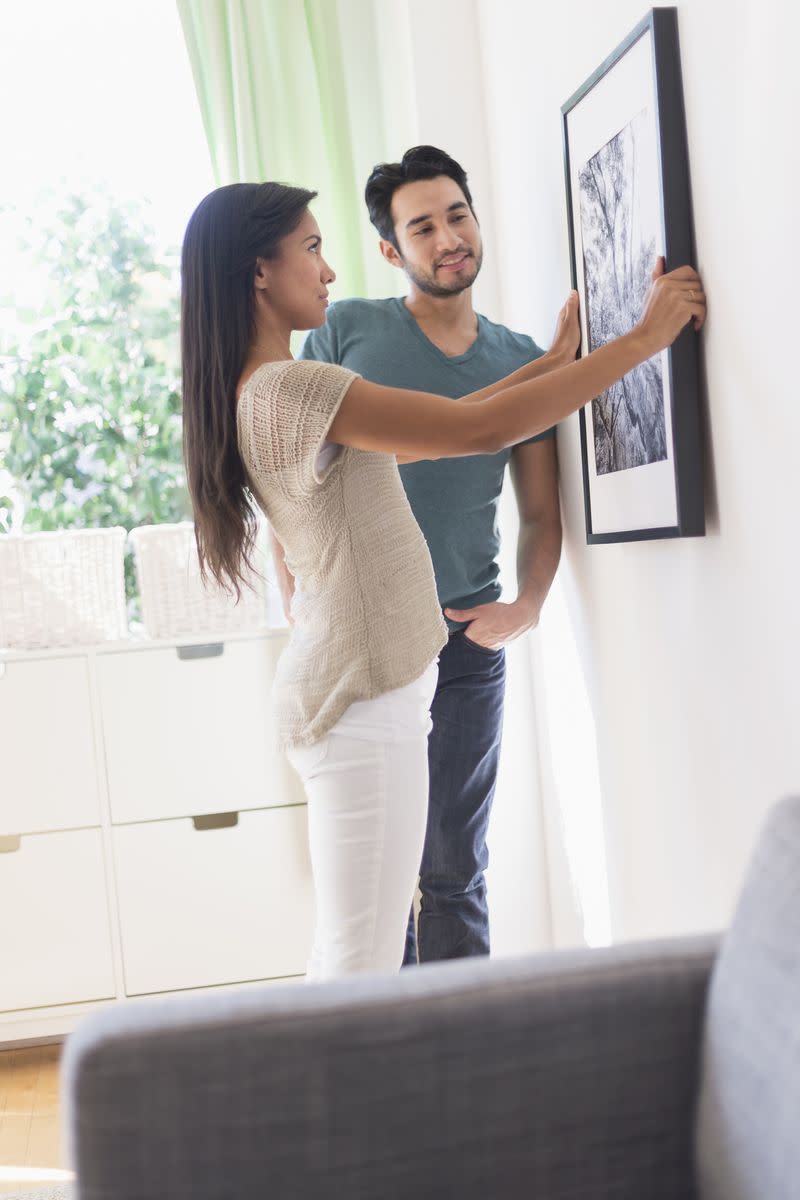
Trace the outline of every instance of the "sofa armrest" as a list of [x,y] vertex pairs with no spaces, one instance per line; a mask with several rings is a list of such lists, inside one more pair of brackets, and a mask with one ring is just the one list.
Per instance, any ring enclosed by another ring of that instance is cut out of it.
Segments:
[[87,1019],[66,1044],[64,1071],[70,1139],[82,1200],[204,1200],[256,1196],[261,1200],[402,1200],[449,1197],[470,1200],[688,1200],[692,1195],[691,1136],[703,1008],[717,941],[704,938],[494,961],[465,960],[322,984],[285,985],[209,998],[188,997],[115,1008]]

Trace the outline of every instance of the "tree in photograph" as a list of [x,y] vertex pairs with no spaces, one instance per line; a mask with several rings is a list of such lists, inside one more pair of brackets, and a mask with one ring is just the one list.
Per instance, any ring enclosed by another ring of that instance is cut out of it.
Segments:
[[[37,311],[17,312],[14,330],[0,339],[0,477],[7,481],[0,499],[0,531],[35,531],[177,521],[190,515],[182,462],[178,341],[179,319],[177,254],[159,255],[141,212],[106,199],[73,195],[28,216],[27,251],[32,269],[43,282]],[[134,594],[132,562],[125,563],[128,597]]]
[[[643,189],[637,152],[643,139],[651,135],[646,112],[642,113],[596,153],[579,171],[580,203],[589,350],[593,350],[631,330],[640,316],[655,259],[655,215],[647,202],[653,192]],[[636,368],[593,401],[596,472],[604,474],[662,460],[667,457],[662,376],[658,357]]]

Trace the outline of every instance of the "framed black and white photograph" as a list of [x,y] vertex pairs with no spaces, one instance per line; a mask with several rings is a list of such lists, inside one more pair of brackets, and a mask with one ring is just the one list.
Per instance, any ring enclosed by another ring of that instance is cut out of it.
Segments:
[[[632,329],[640,317],[657,256],[664,255],[667,270],[693,262],[693,241],[676,8],[653,9],[562,107],[572,280],[581,301],[582,353],[590,352]],[[670,348],[633,370],[580,411],[580,421],[587,541],[597,543],[701,535],[705,532],[696,334],[689,325]]]

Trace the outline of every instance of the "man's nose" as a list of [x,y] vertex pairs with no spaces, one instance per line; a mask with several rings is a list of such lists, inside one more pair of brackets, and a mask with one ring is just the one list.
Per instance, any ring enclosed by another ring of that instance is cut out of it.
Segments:
[[447,227],[437,231],[435,242],[437,254],[442,255],[455,252],[459,247],[461,243],[460,239],[456,231],[451,228]]

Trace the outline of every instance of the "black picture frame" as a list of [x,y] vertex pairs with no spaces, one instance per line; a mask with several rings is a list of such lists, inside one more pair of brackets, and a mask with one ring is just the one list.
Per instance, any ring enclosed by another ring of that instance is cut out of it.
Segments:
[[[637,119],[648,120],[649,157],[657,162],[658,217],[656,251],[664,254],[666,271],[695,260],[688,159],[676,7],[651,9],[642,20],[561,107],[572,286],[581,293],[582,354],[591,339],[586,301],[589,284],[585,251],[581,252],[582,275],[578,274],[578,246],[583,247],[582,226],[576,227],[575,189],[584,212],[591,216],[587,169],[602,176],[602,154],[628,131],[612,121],[609,141],[581,164],[570,160],[575,136],[578,158],[589,143],[585,130],[603,127],[602,96],[617,96],[610,106],[617,115],[625,98],[624,80],[631,74],[631,61],[637,64],[638,78],[643,79],[649,57],[653,110],[635,115],[633,102],[629,129]],[[613,452],[599,443],[612,441],[608,423],[594,425],[595,414],[616,410],[594,408],[611,390],[579,412],[587,544],[595,544],[705,535],[705,523],[697,335],[689,325],[660,359],[659,383],[650,386],[652,394],[661,387],[661,408],[657,450],[646,447],[637,453],[667,453],[660,461],[613,466]],[[649,520],[646,513],[660,506],[669,515]],[[660,503],[650,502],[647,487],[656,487]],[[617,272],[613,232],[607,238]],[[623,499],[610,503],[617,487]],[[622,72],[616,81],[605,83],[616,72]],[[667,498],[672,488],[674,513]],[[635,49],[636,58],[621,66]],[[603,507],[602,521],[594,510]],[[633,424],[625,417],[623,430]],[[633,153],[628,161],[640,162]]]

